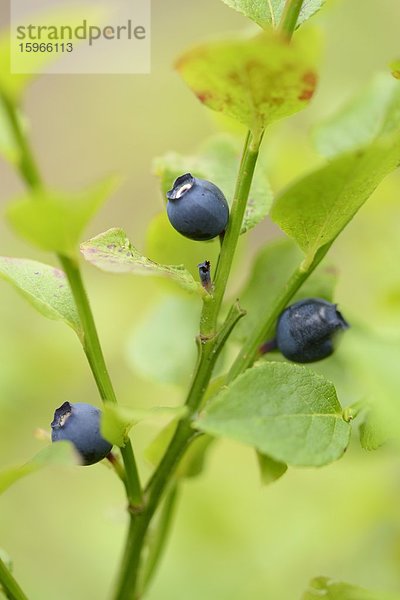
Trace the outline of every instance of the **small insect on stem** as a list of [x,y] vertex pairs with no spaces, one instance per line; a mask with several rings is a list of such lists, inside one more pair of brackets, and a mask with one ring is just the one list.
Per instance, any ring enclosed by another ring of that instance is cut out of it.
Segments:
[[211,269],[211,265],[210,261],[207,261],[207,260],[202,263],[198,264],[199,274],[200,280],[203,287],[207,292],[211,293],[212,291]]

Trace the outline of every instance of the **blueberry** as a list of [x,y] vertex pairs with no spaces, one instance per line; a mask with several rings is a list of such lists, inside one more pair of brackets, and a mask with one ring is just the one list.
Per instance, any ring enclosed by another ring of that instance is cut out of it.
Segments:
[[100,435],[100,422],[101,412],[98,408],[86,403],[73,403],[65,402],[54,412],[54,419],[51,425],[53,442],[64,440],[71,441],[81,456],[83,465],[91,465],[103,459],[110,453],[113,446]]
[[335,305],[319,298],[308,298],[295,303],[284,310],[278,320],[276,334],[276,344],[281,353],[289,360],[300,363],[306,363],[318,361],[327,357],[333,353],[334,349],[333,339],[338,331],[347,329],[349,326]]
[[166,195],[168,199],[167,208],[168,217],[172,225],[179,233],[193,240],[202,241],[214,238],[225,231],[229,217],[229,208],[225,197],[221,190],[211,182],[193,177],[189,172],[176,179],[172,189]]

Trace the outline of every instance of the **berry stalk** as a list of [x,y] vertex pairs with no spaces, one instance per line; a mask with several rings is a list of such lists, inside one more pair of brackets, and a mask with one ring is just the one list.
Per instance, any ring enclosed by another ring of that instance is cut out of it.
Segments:
[[290,40],[296,27],[298,19],[304,0],[287,0],[282,15],[281,20],[279,24],[278,29],[288,40]]
[[[214,296],[204,303],[200,322],[199,357],[193,381],[185,404],[190,410],[189,415],[179,422],[175,433],[161,461],[150,480],[145,492],[146,500],[145,508],[136,521],[131,524],[116,593],[115,600],[136,600],[139,596],[138,588],[140,579],[141,557],[149,525],[164,493],[165,489],[195,433],[191,426],[192,417],[200,407],[212,375],[218,353],[223,343],[217,353],[214,343],[218,337],[216,333],[219,314],[226,289],[238,241],[260,147],[264,132],[253,132],[249,131],[246,138],[237,180],[228,227],[223,238],[214,283]],[[304,0],[288,0],[282,19],[281,24],[289,40],[293,33],[297,18]],[[294,12],[288,8],[295,2],[298,9],[295,21],[293,21]],[[297,286],[293,293],[300,287],[304,280],[299,270]],[[275,320],[288,301],[281,298],[282,307],[274,316]],[[256,351],[265,339],[256,338]],[[228,335],[236,322],[235,321],[229,331]],[[227,335],[222,342],[225,343]]]
[[226,232],[222,241],[220,254],[214,280],[214,294],[212,300],[205,304],[201,319],[201,333],[205,336],[211,336],[215,334],[218,318],[228,282],[229,277],[242,226],[243,219],[247,203],[262,138],[262,134],[256,135],[249,131],[246,138],[237,180],[230,218]]
[[[107,368],[98,335],[95,323],[78,264],[67,256],[59,256],[60,261],[67,276],[76,305],[83,330],[83,347],[91,369],[102,400],[106,402],[117,403],[116,395]],[[125,446],[121,448],[121,452],[125,467],[126,475],[126,483],[129,505],[133,507],[140,507],[143,502],[140,481],[131,443],[129,439]]]
[[[81,275],[79,265],[67,257],[59,256],[58,257],[65,270],[76,303],[84,334],[84,349],[102,400],[116,403],[116,397],[105,362],[91,309]],[[19,147],[20,153],[18,168],[23,179],[31,190],[36,190],[43,187],[43,181],[28,139],[21,125],[16,105],[5,94],[1,94],[0,99],[3,104],[12,130]],[[142,505],[142,496],[136,464],[131,444],[129,440],[125,447],[121,451],[126,472],[127,486],[129,490],[128,500],[130,505]]]
[[310,276],[325,256],[332,244],[327,244],[316,256],[312,263],[304,270],[300,264],[277,297],[273,306],[262,322],[261,326],[257,324],[256,328],[249,336],[238,355],[229,372],[225,384],[232,382],[239,375],[253,364],[260,354],[260,348],[266,339],[268,339],[274,335],[276,323],[279,316],[299,289]]
[[149,526],[167,487],[184,453],[197,434],[193,428],[191,422],[201,403],[210,381],[217,358],[232,330],[240,318],[246,313],[235,302],[218,334],[210,338],[198,337],[199,355],[196,370],[186,401],[186,405],[189,411],[187,416],[179,422],[174,435],[164,455],[146,487],[143,510],[131,522],[123,560],[117,585],[115,600],[135,600],[140,597],[138,590],[141,579],[141,564],[143,548]]

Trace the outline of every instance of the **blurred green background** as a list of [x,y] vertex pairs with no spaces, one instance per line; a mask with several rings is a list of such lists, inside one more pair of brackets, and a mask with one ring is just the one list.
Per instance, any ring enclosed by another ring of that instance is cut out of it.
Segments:
[[[262,489],[253,452],[235,443],[221,442],[211,451],[203,477],[183,484],[178,514],[164,561],[148,596],[149,600],[212,600],[298,600],[312,576],[325,575],[369,587],[400,592],[400,456],[393,447],[369,453],[361,449],[356,436],[342,461],[322,469],[292,469],[276,484]],[[152,159],[169,150],[190,153],[222,124],[189,93],[171,67],[176,56],[190,45],[213,36],[250,27],[246,20],[217,0],[199,3],[173,1],[152,3],[152,73],[145,76],[43,76],[31,84],[25,102],[32,143],[46,181],[54,186],[74,191],[114,171],[122,174],[124,183],[84,234],[87,238],[114,225],[124,227],[137,247],[144,250],[147,224],[163,208],[157,181],[151,173]],[[108,599],[113,584],[127,526],[123,489],[110,471],[99,465],[89,468],[51,469],[20,481],[0,499],[0,546],[13,558],[15,575],[32,600]],[[3,467],[24,462],[44,445],[35,436],[36,428],[48,429],[55,408],[66,400],[99,403],[97,392],[77,339],[63,324],[44,320],[5,283],[0,283],[0,462]],[[400,6],[397,0],[328,0],[324,9],[312,20],[323,29],[325,43],[319,91],[307,111],[274,126],[267,136],[265,152],[270,180],[275,191],[319,162],[309,135],[313,124],[333,111],[394,58],[400,57],[399,36]],[[400,338],[399,194],[400,172],[388,177],[335,245],[330,257],[340,274],[336,299],[347,318],[372,325],[384,351],[394,358],[389,369],[395,394],[399,389],[397,354]],[[142,327],[152,308],[175,293],[152,279],[110,276],[83,266],[105,353],[121,404],[136,406],[182,403],[185,388],[166,383],[154,383],[133,365],[132,337]],[[355,346],[349,331],[335,359],[318,368],[332,377],[344,406],[368,392],[362,369],[346,369],[346,358]],[[280,233],[268,220],[252,232],[236,268],[235,287],[247,276],[255,250]],[[2,218],[0,225],[0,254],[29,257],[51,263],[52,257],[38,252],[15,237]],[[24,188],[9,165],[0,162],[0,200],[2,208]],[[155,425],[140,425],[132,436],[139,455],[156,433]],[[193,243],[200,260],[209,247]],[[6,6],[0,5],[0,23],[8,22]],[[143,459],[140,465],[143,476],[148,476],[149,466]],[[375,384],[385,375],[377,370]]]

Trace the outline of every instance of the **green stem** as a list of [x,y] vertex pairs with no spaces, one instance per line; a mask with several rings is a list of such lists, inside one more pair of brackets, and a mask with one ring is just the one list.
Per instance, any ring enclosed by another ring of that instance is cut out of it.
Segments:
[[145,489],[150,493],[148,506],[157,505],[170,475],[174,470],[191,439],[195,437],[196,433],[191,424],[192,419],[198,408],[209,384],[216,361],[230,333],[237,322],[245,314],[236,303],[231,309],[225,322],[217,336],[211,339],[206,340],[201,344],[198,365],[186,402],[189,412],[185,418],[179,422],[177,429],[164,456]]
[[120,460],[118,456],[112,452],[110,452],[106,459],[109,462],[104,464],[112,469],[122,482],[128,495],[129,492],[127,485],[127,481],[125,469]]
[[179,422],[175,433],[161,461],[150,480],[146,490],[146,500],[144,510],[131,525],[117,586],[115,600],[136,600],[142,551],[149,525],[162,497],[164,491],[181,458],[195,435],[191,423],[193,416],[199,407],[209,384],[218,355],[230,332],[239,318],[244,314],[236,304],[232,308],[221,331],[217,334],[217,323],[241,229],[250,189],[258,156],[262,135],[256,136],[249,132],[246,138],[237,180],[234,198],[232,204],[229,223],[221,244],[221,250],[214,282],[214,296],[204,302],[200,325],[199,348],[199,358],[194,377],[186,402],[189,412],[187,416]]
[[214,280],[214,295],[212,300],[205,305],[202,316],[201,331],[203,335],[214,335],[217,327],[217,322],[232,266],[233,261],[241,230],[246,207],[252,181],[262,138],[262,134],[255,136],[249,131],[246,138],[237,180],[234,196],[231,208],[230,220],[221,245],[221,250],[217,269]]
[[260,347],[273,333],[278,316],[308,276],[307,272],[302,272],[299,267],[293,274],[279,295],[276,299],[272,308],[263,322],[248,336],[247,341],[242,348],[230,370],[226,380],[226,384],[230,383],[242,372],[252,365],[257,356]]
[[[81,341],[101,397],[104,402],[116,403],[116,397],[105,362],[95,324],[86,292],[82,279],[78,264],[66,256],[58,256],[66,273],[76,304],[82,327]],[[0,96],[19,150],[18,168],[27,185],[34,191],[41,188],[43,184],[42,179],[27,138],[23,130],[15,104],[6,95],[2,94]],[[131,517],[131,524],[135,524],[135,516],[141,509],[143,502],[143,497],[137,468],[131,443],[129,440],[125,447],[121,449],[125,469],[124,478],[121,477],[126,489]],[[13,600],[22,600],[26,598],[1,561],[0,563],[0,579]]]
[[[83,347],[103,402],[117,403],[115,392],[105,363],[105,362],[92,312],[77,262],[66,256],[59,255],[59,259],[68,279],[77,308],[83,332],[82,337]],[[138,472],[131,443],[129,440],[124,448],[120,448],[125,467],[126,475],[126,484],[128,491],[128,502],[133,507],[141,507],[143,500]]]
[[304,0],[287,0],[283,11],[281,19],[279,24],[278,29],[288,40],[290,40],[294,32],[298,19]]
[[7,597],[11,600],[28,600],[27,597],[18,584],[0,557],[0,587],[2,587]]
[[138,600],[137,589],[139,581],[141,558],[146,535],[148,528],[166,487],[179,462],[195,433],[188,418],[179,422],[176,432],[161,462],[147,488],[145,508],[131,523],[124,558],[120,572],[115,600]]
[[68,279],[78,312],[83,332],[82,337],[83,347],[97,383],[102,401],[116,403],[116,397],[107,369],[98,336],[93,316],[77,262],[66,256],[59,256],[60,261]]
[[142,510],[143,502],[143,495],[141,487],[139,475],[135,458],[131,441],[128,439],[125,446],[120,449],[125,468],[128,494],[129,509],[135,513]]
[[[218,269],[214,280],[215,292],[213,301],[208,304],[203,312],[203,333],[212,335],[215,331],[219,313],[224,296],[235,252],[240,234],[245,211],[263,134],[256,135],[248,131],[240,167],[231,212],[231,219],[222,244]],[[274,324],[277,316],[285,303],[301,285],[308,276],[299,269],[293,276],[287,287],[277,301],[274,309],[264,326],[258,332],[254,340],[250,339],[253,344],[250,348],[245,348],[232,368],[232,378],[253,362],[259,346],[264,340],[263,336]],[[290,40],[293,34],[302,5],[305,0],[287,0],[278,29]]]
[[[143,510],[131,524],[117,586],[115,600],[136,600],[143,546],[148,528],[165,490],[183,455],[191,442],[197,435],[192,426],[192,420],[200,404],[209,384],[215,363],[223,346],[236,323],[245,314],[236,302],[231,309],[221,329],[216,336],[199,338],[199,358],[193,381],[186,400],[186,405],[189,410],[188,415],[179,422],[174,435],[164,455],[145,489],[145,505]],[[203,311],[208,303],[204,302]]]
[[[78,264],[68,257],[59,255],[58,257],[66,273],[76,304],[82,327],[81,341],[101,397],[104,402],[116,403],[116,397],[103,355],[93,316],[84,286]],[[27,185],[34,191],[44,186],[43,182],[27,137],[23,131],[16,106],[8,96],[1,94],[0,99],[4,106],[13,133],[19,149],[19,157],[18,168]],[[131,443],[129,440],[125,447],[121,449],[125,470],[125,478],[124,482],[127,492],[129,507],[133,513],[140,511],[143,503],[143,497],[137,467]],[[135,518],[132,514],[131,521]]]
[[164,551],[175,511],[178,492],[178,484],[175,483],[167,495],[164,501],[154,537],[151,541],[149,552],[143,571],[143,580],[140,586],[141,591],[141,595],[146,591],[152,580],[158,567]]
[[19,148],[18,168],[24,179],[32,189],[37,189],[43,186],[43,182],[32,151],[27,138],[23,130],[16,105],[13,102],[5,93],[0,93],[0,101],[2,101],[10,125],[17,144]]
[[[248,133],[239,170],[229,223],[221,245],[221,252],[214,283],[215,292],[213,298],[204,303],[201,321],[199,344],[200,349],[198,365],[186,403],[189,409],[189,415],[179,422],[174,436],[165,454],[148,485],[144,504],[136,465],[130,441],[121,451],[124,462],[129,500],[132,511],[127,543],[123,560],[117,595],[118,600],[127,600],[135,597],[137,586],[141,554],[149,524],[159,504],[168,482],[187,447],[196,434],[191,425],[191,421],[203,398],[211,378],[214,366],[220,351],[234,325],[244,313],[237,306],[233,307],[221,331],[217,334],[217,323],[241,229],[262,136]],[[66,256],[58,256],[68,279],[76,303],[82,326],[82,338],[83,346],[101,396],[104,402],[116,402],[115,393],[105,363],[92,313],[77,263]],[[7,98],[3,98],[13,131],[20,148],[21,158],[19,168],[23,177],[32,189],[41,187],[42,182],[27,140],[21,127],[15,107]]]

